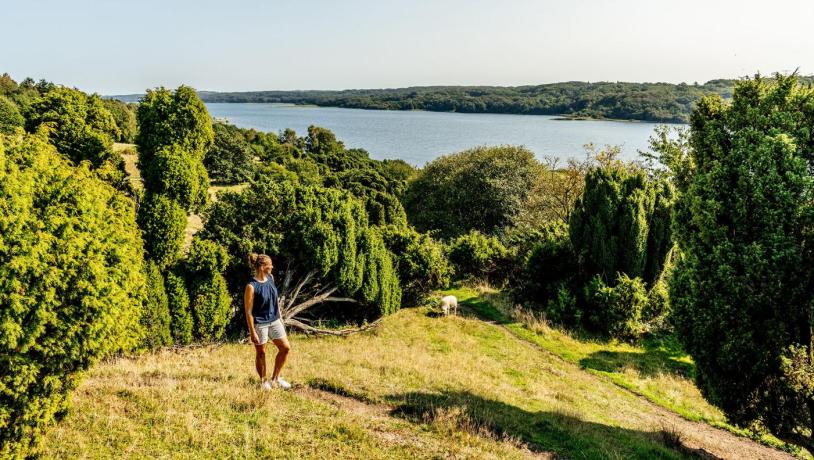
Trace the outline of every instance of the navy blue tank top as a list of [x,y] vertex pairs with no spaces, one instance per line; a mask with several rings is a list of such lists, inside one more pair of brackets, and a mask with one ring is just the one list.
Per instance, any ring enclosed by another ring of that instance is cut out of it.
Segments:
[[252,286],[254,290],[254,299],[253,303],[252,314],[256,323],[266,323],[274,321],[280,318],[278,303],[278,291],[274,282],[270,276],[267,276],[265,282],[260,282],[253,278],[249,282]]

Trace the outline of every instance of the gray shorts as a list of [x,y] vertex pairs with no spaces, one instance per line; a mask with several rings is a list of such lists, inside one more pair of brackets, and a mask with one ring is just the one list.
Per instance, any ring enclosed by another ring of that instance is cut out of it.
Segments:
[[264,323],[254,323],[254,327],[259,339],[259,345],[267,343],[269,339],[274,340],[284,338],[287,336],[284,326],[281,320],[279,319],[272,322]]

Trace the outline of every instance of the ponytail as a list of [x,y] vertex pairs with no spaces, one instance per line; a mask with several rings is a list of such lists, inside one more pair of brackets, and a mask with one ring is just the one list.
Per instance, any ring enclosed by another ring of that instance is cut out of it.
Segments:
[[250,253],[248,256],[248,261],[249,265],[253,271],[257,270],[261,267],[267,262],[271,263],[271,259],[268,255],[264,254]]

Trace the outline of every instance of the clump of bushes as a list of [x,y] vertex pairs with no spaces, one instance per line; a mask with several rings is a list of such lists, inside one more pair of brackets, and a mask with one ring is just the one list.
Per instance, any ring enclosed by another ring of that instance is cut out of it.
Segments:
[[164,279],[157,265],[150,261],[146,264],[147,298],[141,318],[142,325],[147,332],[144,343],[147,347],[152,348],[168,345],[172,343],[171,325],[171,318],[165,286]]
[[203,162],[213,182],[221,184],[235,184],[247,181],[251,175],[253,163],[254,151],[243,135],[240,129],[233,125],[216,121],[213,125],[214,141],[211,147],[207,151],[204,157]]
[[585,316],[586,323],[594,329],[606,332],[614,337],[625,339],[636,339],[643,331],[643,326],[641,322],[642,313],[648,302],[647,292],[643,281],[639,278],[632,278],[620,272],[616,279],[614,285],[607,285],[599,275],[594,276],[585,288],[586,311]]
[[6,137],[0,136],[0,243],[0,400],[0,458],[21,458],[36,455],[40,436],[45,426],[66,410],[68,393],[78,384],[81,373],[104,356],[138,347],[144,335],[140,320],[147,295],[142,244],[132,201],[97,178],[87,165],[74,168],[40,135]]
[[420,233],[409,227],[399,227],[391,225],[383,228],[382,233],[386,246],[392,253],[402,287],[404,300],[411,302],[416,302],[433,290],[445,287],[449,284],[452,273],[452,269],[445,255],[443,245],[428,235]]
[[456,277],[461,278],[466,276],[483,277],[494,276],[504,258],[508,255],[508,251],[497,237],[486,235],[477,230],[473,230],[468,233],[457,237],[450,241],[447,250],[449,260],[452,264]]
[[222,194],[209,210],[201,237],[222,244],[230,255],[227,270],[227,278],[233,290],[238,290],[245,283],[247,272],[245,260],[237,255],[261,251],[272,256],[279,275],[288,269],[294,284],[308,277],[321,286],[335,287],[338,295],[356,300],[360,305],[354,310],[366,317],[369,313],[388,314],[400,308],[402,295],[397,268],[378,228],[369,223],[364,202],[345,191],[289,181],[280,182],[274,178],[261,176],[242,192]]
[[228,256],[224,248],[212,241],[196,238],[192,243],[183,265],[189,293],[190,306],[194,319],[194,330],[198,338],[205,340],[217,340],[221,338],[229,321],[231,302],[228,292],[226,281],[222,275],[228,262]]
[[497,146],[493,147],[481,147],[437,158],[428,164],[411,179],[404,194],[403,200],[409,222],[422,232],[435,231],[441,238],[450,239],[475,230],[491,236],[512,225],[513,221],[520,215],[542,168],[532,152],[525,148],[516,146]]
[[667,326],[665,318],[670,308],[664,273],[672,245],[670,223],[674,194],[671,185],[662,179],[650,177],[641,169],[609,157],[587,170],[583,194],[577,201],[567,226],[563,223],[548,223],[539,231],[540,238],[525,255],[517,296],[541,309],[551,321],[563,324],[582,327],[595,332],[632,341],[646,331]]
[[171,331],[173,343],[181,345],[185,345],[193,342],[193,319],[190,308],[190,300],[188,291],[183,273],[180,269],[169,270],[166,276],[165,286],[169,309],[171,316]]

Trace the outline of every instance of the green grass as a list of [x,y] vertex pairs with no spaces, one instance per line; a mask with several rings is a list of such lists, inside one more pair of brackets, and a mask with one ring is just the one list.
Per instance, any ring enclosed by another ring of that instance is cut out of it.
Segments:
[[[158,352],[96,365],[75,393],[71,413],[48,433],[44,442],[46,458],[167,457],[201,457],[274,456],[280,458],[517,458],[554,454],[571,458],[686,458],[690,451],[664,441],[664,419],[640,398],[565,361],[542,352],[506,330],[475,318],[435,317],[427,308],[405,309],[385,319],[375,331],[346,337],[318,337],[292,336],[292,359],[284,375],[300,387],[292,392],[261,392],[256,386],[251,345],[234,344]],[[690,425],[682,434],[691,443],[705,443],[710,433],[693,433]],[[329,394],[358,405],[332,403],[314,394]]]
[[555,355],[636,394],[689,420],[706,422],[712,426],[724,429],[739,435],[749,437],[767,445],[794,453],[803,458],[812,458],[806,451],[785,443],[768,434],[756,433],[728,424],[724,414],[705,400],[693,382],[695,369],[692,359],[685,353],[673,337],[649,338],[637,345],[611,340],[599,340],[589,337],[582,337],[548,325],[545,321],[513,306],[505,293],[485,288],[464,288],[443,292],[455,295],[482,318],[500,323],[518,337],[530,342]]

